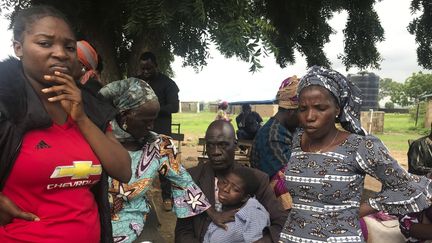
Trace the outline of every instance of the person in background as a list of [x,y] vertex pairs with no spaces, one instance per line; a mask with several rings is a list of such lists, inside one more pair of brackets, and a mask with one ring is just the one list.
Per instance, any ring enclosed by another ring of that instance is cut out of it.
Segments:
[[82,66],[82,70],[83,74],[81,78],[80,77],[80,82],[81,84],[85,84],[91,79],[101,82],[99,76],[97,72],[98,62],[99,64],[98,55],[98,54],[94,48],[87,41],[83,40],[77,42],[77,51],[78,59]]
[[251,110],[251,106],[248,104],[243,104],[241,109],[242,109],[240,114],[236,117],[236,121],[238,129],[237,132],[237,137],[238,139],[242,139],[253,140],[256,134],[261,126],[261,124],[263,121],[260,115],[256,112]]
[[75,36],[69,23],[62,13],[51,7],[40,5],[18,11],[12,21],[14,54],[20,59],[10,58],[0,63],[0,202],[0,243],[15,242],[112,242],[112,236],[109,211],[107,175],[126,183],[131,178],[130,158],[127,152],[112,134],[109,122],[117,113],[111,105],[93,97],[88,91],[80,89],[71,75],[77,59]]
[[218,200],[222,205],[222,210],[227,211],[235,209],[239,211],[236,212],[234,222],[227,223],[225,228],[222,228],[213,223],[210,224],[204,237],[204,243],[213,243],[246,242],[244,243],[254,242],[262,238],[264,228],[270,226],[270,221],[269,214],[262,204],[259,203],[254,197],[260,183],[252,171],[244,167],[240,167],[229,172],[226,177],[218,182]]
[[408,154],[408,172],[418,175],[425,175],[432,172],[432,123],[431,125],[431,131],[429,135],[420,138],[411,143],[409,147]]
[[72,75],[78,84],[79,83],[80,87],[85,89],[95,96],[97,96],[98,92],[102,87],[102,82],[100,79],[100,73],[102,70],[103,66],[100,62],[101,58],[94,49],[87,41],[82,40],[77,42],[77,54],[78,58],[73,65],[73,70]]
[[201,190],[193,181],[190,175],[182,166],[175,146],[170,137],[152,132],[153,124],[159,111],[159,104],[155,93],[145,81],[135,78],[129,78],[124,80],[116,81],[108,84],[100,90],[100,94],[113,103],[120,113],[112,122],[113,130],[117,138],[128,151],[132,159],[132,179],[127,183],[123,183],[115,179],[109,179],[109,191],[111,206],[111,216],[113,228],[114,242],[132,242],[140,236],[146,221],[146,215],[151,211],[145,193],[152,188],[153,179],[160,174],[172,182],[174,203],[173,210],[178,218],[190,217],[204,212],[210,205]]
[[182,219],[177,219],[175,234],[175,242],[202,242],[207,231],[208,225],[212,222],[221,227],[225,228],[227,222],[234,221],[234,216],[237,210],[222,211],[222,205],[217,196],[218,194],[218,182],[225,179],[229,172],[237,168],[243,168],[249,170],[256,176],[259,186],[255,195],[257,200],[263,205],[270,215],[270,226],[264,228],[263,237],[256,242],[278,242],[280,233],[287,216],[287,212],[283,210],[281,204],[276,198],[272,189],[269,185],[269,179],[266,174],[256,169],[245,167],[234,161],[236,145],[236,141],[234,128],[230,122],[219,120],[212,122],[207,129],[205,137],[208,157],[210,161],[198,165],[188,170],[193,179],[202,190],[213,206],[204,213],[193,217]]
[[217,115],[216,114],[215,120],[224,120],[230,122],[231,120],[228,115],[226,111],[228,107],[228,103],[227,101],[223,101],[218,104],[218,108]]
[[103,67],[101,63],[102,61],[100,57],[96,51],[91,44],[84,40],[77,41],[77,52],[79,63],[79,68],[80,72],[79,81],[84,87],[95,95],[97,95],[98,91],[102,88],[103,84],[101,80],[100,75]]
[[[380,211],[384,211],[393,214],[401,214],[420,211],[428,207],[431,203],[431,181],[425,177],[420,177],[407,173],[389,153],[386,147],[376,136],[366,135],[360,124],[360,90],[345,77],[336,71],[314,65],[300,81],[298,89],[299,101],[299,110],[298,117],[301,130],[293,136],[291,157],[285,169],[286,186],[293,199],[293,205],[281,234],[280,242],[365,242],[360,226],[359,218]],[[366,203],[360,205],[366,173],[382,181],[382,190],[374,197],[369,198]],[[336,128],[336,122],[340,122],[343,130]]]
[[[142,72],[137,77],[147,82],[155,92],[158,98],[160,106],[160,111],[154,123],[154,132],[166,135],[171,136],[172,113],[177,113],[179,110],[179,96],[178,98],[179,89],[174,81],[165,75],[159,72],[156,57],[152,52],[143,52],[140,57],[140,65]],[[166,211],[170,211],[172,208],[172,202],[171,183],[162,176],[159,177],[161,186],[163,202],[163,206]]]
[[297,88],[299,80],[295,75],[284,80],[279,88],[276,97],[278,105],[278,112],[266,122],[262,128],[258,132],[255,137],[251,153],[251,166],[267,173],[270,179],[270,184],[273,188],[277,197],[281,200],[284,209],[289,209],[291,206],[291,198],[285,187],[284,169],[291,155],[291,147],[293,134],[298,125],[297,111],[298,107]]

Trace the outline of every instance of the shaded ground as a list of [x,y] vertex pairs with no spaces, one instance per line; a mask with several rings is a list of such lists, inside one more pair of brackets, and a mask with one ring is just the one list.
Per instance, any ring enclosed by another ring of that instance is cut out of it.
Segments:
[[[157,213],[161,224],[159,231],[166,241],[168,243],[174,242],[174,231],[176,220],[175,215],[171,212],[166,212],[161,208],[162,202],[160,190],[156,184],[155,189],[151,191],[153,200],[156,206]],[[202,150],[196,144],[197,138],[186,138],[186,142],[183,142],[180,150],[181,154],[182,164],[187,168],[194,166],[198,163],[197,158],[200,154],[199,150]],[[364,199],[370,197],[375,192],[381,190],[381,183],[373,178],[368,176],[367,175],[365,182],[365,190],[363,196]],[[391,151],[391,155],[404,167],[407,168],[407,157],[406,152],[395,151]]]

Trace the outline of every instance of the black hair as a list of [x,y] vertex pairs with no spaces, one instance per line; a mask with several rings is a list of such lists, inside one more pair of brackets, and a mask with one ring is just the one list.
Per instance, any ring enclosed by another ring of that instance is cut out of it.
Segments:
[[151,60],[157,67],[157,63],[156,56],[153,54],[155,53],[149,52],[145,52],[140,55],[140,60],[146,61],[144,60]]
[[251,110],[251,108],[250,104],[244,104],[240,107],[242,107],[242,110]]
[[53,17],[61,19],[69,26],[72,31],[72,26],[69,21],[64,14],[55,8],[51,6],[43,5],[36,5],[29,8],[24,9],[20,10],[12,16],[11,28],[13,29],[13,36],[15,41],[23,42],[23,32],[27,30],[31,24],[45,17]]
[[260,183],[254,173],[250,168],[244,167],[237,167],[239,168],[235,168],[229,173],[231,173],[239,177],[243,182],[244,187],[242,188],[245,192],[247,194],[251,196],[255,195],[256,191],[258,190],[259,184]]

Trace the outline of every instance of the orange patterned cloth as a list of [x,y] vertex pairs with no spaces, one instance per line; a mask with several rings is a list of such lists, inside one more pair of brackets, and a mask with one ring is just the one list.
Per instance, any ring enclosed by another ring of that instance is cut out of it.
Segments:
[[99,81],[100,79],[97,73],[96,74],[96,70],[98,63],[98,55],[96,51],[87,41],[83,40],[77,42],[77,55],[80,63],[84,66],[86,71],[85,72],[82,76],[80,80],[81,83],[84,84],[91,78],[94,78]]
[[281,107],[285,109],[296,109],[298,106],[297,88],[299,83],[299,79],[295,75],[293,76],[288,78],[283,81],[280,86],[276,96],[276,99],[278,102],[279,107]]

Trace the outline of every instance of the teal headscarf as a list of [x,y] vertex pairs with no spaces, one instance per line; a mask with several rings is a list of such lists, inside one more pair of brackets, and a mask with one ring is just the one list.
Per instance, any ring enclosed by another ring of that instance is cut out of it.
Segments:
[[132,109],[137,108],[146,103],[150,101],[158,101],[157,97],[155,93],[148,83],[138,78],[131,77],[129,78],[112,82],[103,87],[99,92],[102,95],[106,98],[112,101],[113,105],[121,112]]
[[[113,105],[116,107],[119,112],[127,111],[128,110],[137,108],[143,105],[148,102],[153,101],[158,101],[157,97],[155,93],[148,83],[142,80],[137,78],[132,77],[125,79],[112,82],[103,87],[99,92],[103,96],[107,99],[112,101]],[[118,123],[114,120],[111,122],[114,134],[117,139],[123,140],[132,138],[132,136],[121,128]]]

